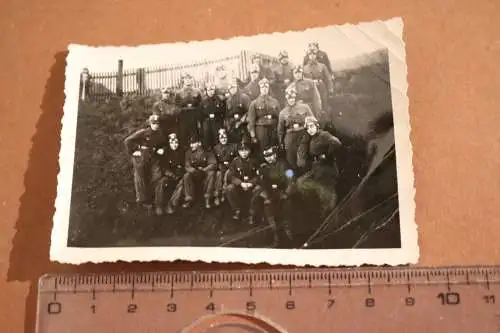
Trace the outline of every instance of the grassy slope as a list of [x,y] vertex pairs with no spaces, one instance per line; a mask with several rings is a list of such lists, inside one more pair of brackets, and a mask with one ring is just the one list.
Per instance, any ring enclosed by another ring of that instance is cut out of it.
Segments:
[[[142,99],[132,99],[132,103],[123,112],[118,100],[114,99],[105,104],[89,103],[82,104],[79,111],[75,166],[72,202],[71,225],[72,244],[77,246],[88,245],[100,246],[116,244],[135,245],[143,240],[158,245],[210,245],[223,244],[237,246],[265,246],[269,240],[269,234],[264,231],[260,233],[241,222],[231,221],[227,206],[210,212],[197,207],[170,217],[149,216],[133,207],[134,195],[131,164],[124,152],[123,139],[130,133],[143,125],[153,101],[150,97]],[[362,68],[338,73],[337,86],[341,87],[332,101],[332,120],[337,134],[344,142],[346,146],[341,156],[341,168],[344,174],[339,190],[341,194],[346,192],[360,180],[364,173],[362,164],[366,162],[366,142],[364,138],[368,132],[368,123],[390,107],[388,85],[383,76],[387,66],[377,64]],[[305,239],[320,222],[305,224],[299,219],[295,225],[295,230],[299,238]],[[239,242],[225,243],[240,236],[244,239]],[[304,216],[310,217],[315,211],[303,211]]]

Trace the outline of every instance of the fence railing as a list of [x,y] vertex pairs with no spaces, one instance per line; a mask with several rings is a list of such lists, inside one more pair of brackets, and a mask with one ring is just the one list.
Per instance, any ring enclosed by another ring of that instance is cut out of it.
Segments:
[[229,78],[246,79],[251,65],[253,55],[260,55],[261,58],[269,60],[273,66],[278,62],[277,58],[267,55],[246,50],[242,50],[237,55],[210,60],[204,60],[192,63],[179,65],[168,65],[142,68],[128,69],[124,69],[124,64],[122,59],[118,60],[118,70],[114,72],[90,72],[85,67],[81,74],[81,81],[80,85],[81,89],[80,97],[82,100],[91,99],[97,99],[134,94],[142,96],[146,96],[158,93],[161,88],[181,88],[181,75],[186,72],[193,76],[195,87],[202,88],[208,82],[215,82],[218,69],[222,65]]

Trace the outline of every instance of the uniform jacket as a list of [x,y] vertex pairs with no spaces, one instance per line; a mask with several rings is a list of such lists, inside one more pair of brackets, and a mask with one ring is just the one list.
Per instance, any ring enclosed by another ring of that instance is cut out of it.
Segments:
[[249,157],[247,159],[243,159],[238,155],[231,163],[229,167],[229,173],[228,178],[231,183],[237,186],[239,186],[242,182],[246,182],[256,184],[258,180],[258,173],[257,173],[259,165],[257,163],[253,158]]
[[230,164],[237,155],[237,145],[232,143],[228,143],[224,145],[220,144],[222,143],[217,143],[213,148],[215,156],[219,166],[219,169],[226,169],[228,168]]
[[332,84],[331,77],[330,73],[325,65],[317,61],[311,62],[304,66],[303,72],[305,77],[314,80],[323,82],[328,90],[329,92],[332,88]]
[[235,95],[230,96],[227,101],[227,118],[234,118],[237,113],[239,119],[241,119],[248,111],[251,101],[249,96],[242,91],[238,91]]
[[268,193],[278,190],[280,191],[284,191],[290,186],[292,182],[292,178],[286,177],[286,172],[289,168],[288,164],[282,159],[278,158],[276,162],[272,164],[266,163],[262,163],[258,171],[259,176],[259,185],[262,189]]
[[[316,61],[325,65],[330,75],[333,75],[333,71],[331,65],[331,63],[328,56],[324,51],[320,50],[318,50],[316,58]],[[303,64],[304,66],[308,64],[310,61],[308,56],[306,55],[304,58]]]
[[160,125],[165,134],[167,135],[176,131],[178,127],[178,120],[179,108],[174,104],[164,100],[160,100],[153,104],[153,114],[160,116]]
[[215,95],[211,97],[207,97],[201,102],[200,113],[200,117],[202,121],[207,120],[216,120],[221,121],[224,119],[226,110],[226,105],[225,101],[221,99],[218,95]]
[[217,163],[215,157],[213,153],[204,149],[201,147],[194,151],[190,149],[186,152],[185,157],[185,165],[186,171],[191,172],[195,171],[200,167],[204,169],[204,171],[212,171],[216,169]]
[[317,115],[322,108],[320,95],[316,85],[313,80],[306,78],[302,78],[304,79],[294,81],[297,93],[296,100],[301,100],[305,103],[310,105],[313,113]]
[[165,157],[163,163],[165,171],[165,174],[171,178],[177,179],[181,177],[184,172],[184,165],[185,161],[184,159],[185,155],[181,149],[172,150],[168,148],[165,153]]
[[255,100],[260,94],[260,89],[258,84],[259,80],[258,78],[257,80],[248,82],[248,84],[243,88],[243,92],[249,97],[251,101]]
[[126,150],[129,155],[133,153],[134,151],[143,149],[154,151],[161,148],[165,148],[168,144],[167,138],[161,129],[154,131],[149,127],[147,128],[141,129],[135,132],[126,138],[124,142]]
[[269,95],[262,96],[262,94],[250,104],[248,113],[247,114],[248,128],[250,133],[255,133],[255,126],[272,126],[277,124],[279,116],[280,110],[280,106],[278,101],[274,98]]
[[295,105],[291,106],[288,105],[280,112],[277,130],[279,140],[281,145],[283,143],[284,137],[288,130],[296,130],[304,128],[304,121],[307,116],[314,116],[310,108],[307,104],[301,103],[296,103]]
[[335,160],[335,153],[341,145],[341,143],[339,139],[328,132],[320,129],[314,136],[304,135],[298,149],[297,156],[297,165],[300,167],[305,167],[313,162],[318,162],[322,164],[331,165]]
[[280,84],[282,87],[286,87],[285,86],[284,82],[287,78],[291,83],[294,79],[292,70],[293,66],[291,63],[285,64],[287,65],[280,64],[275,70],[276,83]]
[[176,105],[184,110],[186,109],[190,110],[198,108],[202,101],[202,94],[200,89],[193,87],[187,87],[187,86],[180,89],[177,93],[175,99]]

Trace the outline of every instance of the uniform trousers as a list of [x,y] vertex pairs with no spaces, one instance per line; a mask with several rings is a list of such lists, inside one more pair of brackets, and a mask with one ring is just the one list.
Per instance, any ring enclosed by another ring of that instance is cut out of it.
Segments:
[[189,171],[184,174],[184,192],[185,200],[188,201],[193,200],[195,193],[195,184],[202,182],[204,197],[207,198],[211,198],[213,193],[215,175],[214,171],[195,170],[190,172]]
[[[146,150],[141,150],[141,156],[132,156],[132,162],[134,173],[134,186],[136,194],[136,201],[139,203],[146,203],[150,202],[153,196],[154,189],[159,181],[162,177],[162,172],[159,159],[154,156],[153,153]],[[156,202],[158,198],[154,198]]]

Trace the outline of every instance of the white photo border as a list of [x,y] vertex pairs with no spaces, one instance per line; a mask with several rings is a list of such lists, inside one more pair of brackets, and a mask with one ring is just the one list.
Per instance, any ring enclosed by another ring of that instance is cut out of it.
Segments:
[[[406,58],[402,19],[398,17],[383,21],[364,22],[356,24],[333,25],[326,27],[233,38],[222,40],[182,42],[156,45],[90,47],[83,45],[69,44],[65,75],[65,93],[64,114],[62,119],[61,144],[59,159],[60,170],[57,180],[57,193],[51,238],[50,261],[73,264],[124,261],[200,261],[210,263],[235,263],[310,266],[357,266],[366,264],[375,265],[401,265],[417,263],[419,258],[418,230],[415,218],[415,192],[410,135],[411,129],[410,125]],[[129,52],[138,53],[138,48],[143,48],[146,53],[185,47],[189,44],[200,46],[214,42],[229,47],[231,43],[245,41],[251,42],[256,38],[272,35],[282,35],[292,32],[311,33],[311,37],[317,31],[339,28],[343,27],[352,32],[352,39],[364,35],[363,40],[354,40],[362,51],[365,38],[388,49],[396,154],[401,248],[387,249],[335,249],[327,250],[305,249],[282,249],[207,247],[124,247],[75,248],[67,246],[69,229],[72,186],[79,99],[80,75],[85,59],[90,56],[94,57],[112,53],[116,60],[120,55]]]

